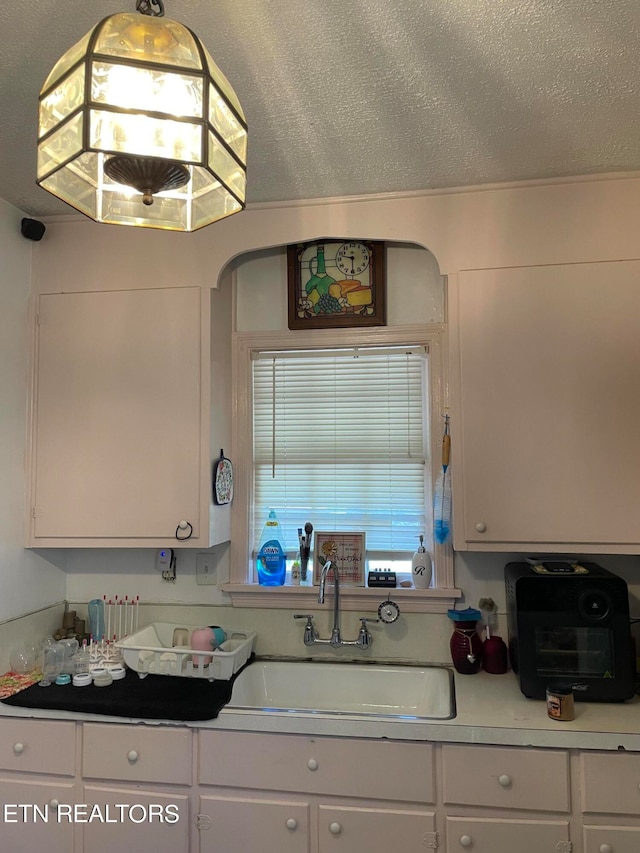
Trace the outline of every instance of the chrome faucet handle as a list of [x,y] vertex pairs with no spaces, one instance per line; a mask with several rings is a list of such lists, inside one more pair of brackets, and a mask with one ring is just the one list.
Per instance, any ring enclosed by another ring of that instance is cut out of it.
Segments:
[[367,627],[368,622],[376,623],[380,621],[378,618],[359,617],[360,623],[360,627],[358,637],[356,643],[360,648],[365,649],[369,648],[373,642],[373,638]]
[[315,628],[313,622],[313,615],[309,614],[294,614],[294,619],[307,619],[304,630],[303,641],[306,646],[314,645],[315,642],[318,637],[318,633]]

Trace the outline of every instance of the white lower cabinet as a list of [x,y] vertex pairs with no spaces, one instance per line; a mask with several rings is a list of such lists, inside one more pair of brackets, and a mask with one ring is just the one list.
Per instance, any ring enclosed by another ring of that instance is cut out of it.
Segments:
[[[200,801],[201,853],[323,853],[387,853],[395,848],[403,853],[423,853],[426,847],[436,847],[435,812],[426,806],[435,802],[433,744],[361,739],[212,731],[200,733],[198,782],[203,786],[219,786],[217,792],[203,793]],[[229,793],[229,789],[245,789],[241,792]]]
[[640,849],[640,755],[631,753],[612,753],[590,752],[580,755],[580,784],[584,817],[584,853],[638,853]]
[[[502,747],[443,745],[442,750],[442,799],[446,809],[446,853],[512,853],[515,842],[519,853],[571,853],[569,814],[571,810],[569,756],[568,751]],[[567,814],[564,819],[553,813]]]
[[608,825],[594,826],[585,825],[583,829],[584,837],[583,843],[584,853],[637,853],[640,849],[640,826],[612,826]]
[[[81,822],[83,837],[82,853],[112,853],[117,849],[159,853],[188,853],[191,828],[190,802],[192,775],[192,733],[186,728],[143,727],[126,725],[109,725],[89,723],[83,726],[82,751],[82,774],[84,779],[100,780],[83,785],[83,801],[88,807],[88,820]],[[102,780],[113,780],[116,784],[105,784]],[[91,806],[97,806],[94,816],[90,810]]]
[[419,853],[431,850],[456,853],[636,853],[640,850],[640,753],[441,743],[197,729],[181,726],[92,723],[0,717],[0,853],[31,853],[42,848],[49,853],[117,853],[128,850],[153,853]]
[[[0,777],[0,803],[3,809],[0,824],[0,850],[10,853],[31,853],[41,850],[51,853],[76,853],[82,849],[74,844],[75,826],[68,811],[64,807],[75,802],[75,785],[68,781],[34,781]],[[62,807],[58,815],[58,807],[61,803]]]
[[437,843],[435,832],[435,814],[427,810],[391,808],[378,805],[372,802],[367,806],[356,807],[322,804],[318,807],[318,853],[334,851],[342,853],[388,853],[395,850],[404,853],[424,853],[425,848],[434,847]]
[[510,819],[446,817],[446,853],[510,853],[516,849],[520,853],[570,853],[569,838],[569,822],[565,820],[552,821],[548,820]]
[[4,853],[30,853],[41,849],[51,853],[80,853],[81,849],[77,844],[75,826],[69,814],[70,805],[76,801],[76,794],[79,787],[76,783],[76,726],[71,722],[0,718],[0,729],[0,850]]
[[279,800],[265,795],[256,794],[241,796],[227,796],[205,795],[200,797],[197,822],[200,838],[199,853],[300,853],[308,853],[310,842],[310,804],[302,800]]
[[[118,786],[85,785],[83,803],[87,805],[86,814],[81,824],[83,836],[82,852],[91,853],[112,853],[116,850],[161,853],[176,853],[189,850],[190,818],[188,789],[180,793]],[[92,806],[98,807],[92,813]]]

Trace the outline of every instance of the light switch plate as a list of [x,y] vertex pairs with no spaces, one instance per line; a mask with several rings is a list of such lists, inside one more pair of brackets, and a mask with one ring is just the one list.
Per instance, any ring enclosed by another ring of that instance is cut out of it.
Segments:
[[196,583],[199,585],[215,585],[217,582],[217,569],[214,563],[214,559],[213,554],[206,552],[202,552],[196,554]]

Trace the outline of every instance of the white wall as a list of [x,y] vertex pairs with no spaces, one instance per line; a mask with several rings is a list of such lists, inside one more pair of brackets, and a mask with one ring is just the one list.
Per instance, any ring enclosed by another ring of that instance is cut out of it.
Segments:
[[64,565],[65,555],[53,554],[53,561],[44,555],[26,551],[23,547],[25,536],[25,446],[28,375],[28,343],[27,322],[32,246],[20,233],[21,212],[0,199],[0,590],[0,623],[58,602],[65,598],[66,575],[59,565]]
[[[640,226],[640,177],[633,175],[545,183],[388,197],[258,206],[189,236],[103,226],[76,217],[48,223],[50,230],[35,254],[33,292],[161,286],[196,283],[203,287],[216,287],[223,269],[249,251],[264,250],[267,257],[275,257],[270,247],[328,236],[410,242],[430,249],[441,272],[453,275],[463,269],[637,258]],[[214,588],[195,585],[195,555],[180,552],[176,585],[162,584],[155,569],[153,552],[146,550],[112,552],[75,550],[69,556],[68,597],[75,602],[106,594],[139,594],[144,600],[168,604],[178,612],[182,602],[212,605],[223,603],[223,595]],[[376,653],[409,653],[421,660],[446,658],[445,636],[450,632],[447,617],[412,614],[393,627],[393,642],[375,644]],[[511,555],[468,553],[456,556],[457,582],[466,594],[461,606],[476,605],[480,596],[493,596],[504,613],[503,567]],[[235,610],[230,617],[244,625],[257,623],[270,639],[276,638],[280,653],[305,652],[290,612]],[[637,558],[594,558],[632,583],[632,611],[640,617]],[[269,281],[256,306],[268,323],[283,327],[287,306],[282,290],[274,302]],[[405,308],[392,308],[396,322],[404,322]],[[430,318],[428,305],[421,302],[421,320]],[[350,614],[346,614],[345,631],[352,632]],[[240,313],[238,322],[245,323],[246,313]],[[225,556],[219,555],[222,576]],[[149,617],[162,611],[147,610]]]

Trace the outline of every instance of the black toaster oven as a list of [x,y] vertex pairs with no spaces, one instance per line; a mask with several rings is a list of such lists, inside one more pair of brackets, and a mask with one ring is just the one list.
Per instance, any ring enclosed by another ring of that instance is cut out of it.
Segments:
[[544,699],[548,685],[562,681],[572,686],[576,700],[611,702],[623,701],[632,697],[635,690],[635,654],[630,625],[628,590],[624,580],[594,563],[531,560],[527,562],[510,562],[505,567],[509,652],[511,665],[519,680],[521,690],[526,697]]

